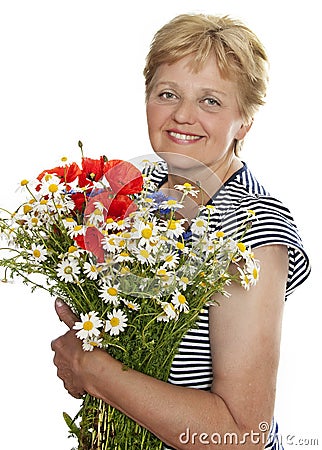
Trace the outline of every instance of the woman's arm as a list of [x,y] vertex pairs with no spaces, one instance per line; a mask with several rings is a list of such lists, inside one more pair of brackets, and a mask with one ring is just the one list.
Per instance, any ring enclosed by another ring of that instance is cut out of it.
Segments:
[[[92,352],[83,352],[80,342],[72,330],[54,341],[51,348],[56,352],[54,361],[58,368],[58,375],[63,379],[66,389],[73,395],[77,397],[85,391],[117,408],[151,431],[167,444],[178,449],[200,449],[213,448],[214,444],[209,441],[210,435],[223,436],[227,433],[233,433],[242,437],[244,433],[258,432],[259,423],[265,421],[270,423],[273,414],[282,316],[288,265],[286,246],[268,246],[256,249],[256,257],[260,260],[261,272],[258,284],[247,292],[237,284],[230,286],[231,299],[221,298],[221,306],[210,308],[210,334],[213,359],[214,381],[211,392],[177,386],[157,380],[133,370],[123,370],[122,364],[114,359],[104,351],[98,349]],[[60,318],[71,327],[76,319],[65,306],[56,309]],[[263,443],[256,445],[249,440],[243,448],[264,447]],[[235,442],[224,447],[235,448]]]

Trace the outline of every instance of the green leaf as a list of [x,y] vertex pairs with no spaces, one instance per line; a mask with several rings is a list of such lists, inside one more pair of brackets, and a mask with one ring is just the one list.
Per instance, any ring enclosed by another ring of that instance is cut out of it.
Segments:
[[63,412],[63,416],[66,423],[71,433],[75,435],[78,439],[79,437],[80,433],[80,429],[77,426],[72,418],[65,412]]

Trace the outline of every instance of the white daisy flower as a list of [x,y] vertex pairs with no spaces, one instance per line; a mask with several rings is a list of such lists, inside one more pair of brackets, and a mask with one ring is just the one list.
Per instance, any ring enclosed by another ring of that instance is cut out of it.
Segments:
[[69,228],[69,229],[68,233],[70,237],[74,238],[78,236],[86,234],[85,233],[85,227],[82,225],[80,225],[75,222],[74,226]]
[[184,232],[185,230],[182,224],[185,220],[180,220],[170,219],[166,221],[166,225],[165,232],[166,236],[170,238],[177,238],[181,236]]
[[100,332],[101,332],[99,328],[102,327],[103,323],[101,319],[98,317],[98,313],[94,311],[85,314],[81,313],[80,317],[82,321],[75,322],[73,329],[77,330],[76,336],[80,339],[92,338],[94,336],[99,336]]
[[181,289],[185,291],[190,281],[189,278],[183,275],[179,278],[178,283],[181,288]]
[[176,309],[180,311],[181,312],[188,312],[189,310],[189,306],[186,298],[180,291],[176,290],[173,295],[171,300]]
[[140,307],[138,303],[137,302],[124,299],[122,299],[123,303],[127,306],[130,311],[136,311],[140,309]]
[[182,185],[175,185],[174,188],[178,190],[183,192],[183,193],[192,195],[192,196],[196,197],[199,191],[190,184],[190,183],[187,182]]
[[249,289],[251,285],[251,281],[249,276],[246,271],[245,273],[240,267],[237,267],[238,270],[240,274],[241,285],[245,288],[243,289],[249,290]]
[[157,321],[162,321],[167,322],[170,320],[177,320],[179,316],[179,312],[172,303],[166,302],[161,302],[161,306],[164,312],[158,316]]
[[245,269],[248,275],[249,281],[249,282],[252,286],[256,284],[259,278],[260,267],[257,261],[255,260],[251,261],[253,262],[247,262],[245,268]]
[[84,339],[82,345],[83,350],[86,351],[93,351],[93,349],[97,347],[100,348],[102,347],[102,338],[99,338],[95,336],[90,337]]
[[116,256],[115,261],[115,262],[120,263],[125,262],[129,262],[133,261],[133,259],[130,255],[126,250],[124,250]]
[[67,217],[63,219],[63,223],[66,229],[70,230],[74,230],[73,229],[77,224],[77,222],[71,217]]
[[164,210],[169,210],[167,209],[173,210],[177,210],[181,208],[183,208],[184,205],[176,200],[174,199],[169,199],[162,202],[161,203],[159,207],[159,209]]
[[107,251],[107,252],[114,253],[118,250],[118,237],[115,235],[110,235],[103,238],[102,243],[103,249]]
[[78,281],[78,276],[80,272],[80,267],[77,260],[76,259],[70,260],[71,259],[66,259],[64,260],[58,264],[57,269],[57,274],[59,278],[63,281],[68,282],[73,282]]
[[174,269],[177,265],[179,261],[179,255],[175,253],[169,253],[165,255],[163,259],[163,263],[162,268]]
[[92,280],[96,280],[98,277],[102,269],[103,268],[99,267],[92,263],[86,261],[83,268],[85,273],[88,278]]
[[36,227],[41,225],[41,220],[40,222],[39,217],[32,215],[27,218],[27,226],[30,228],[36,228]]
[[102,204],[100,202],[96,202],[95,204],[94,202],[95,208],[94,210],[90,215],[86,216],[87,221],[93,226],[98,227],[100,227],[105,221],[103,210],[101,210],[98,206]]
[[136,256],[137,260],[141,262],[143,264],[147,264],[152,265],[155,263],[155,259],[152,254],[152,253],[147,250],[147,249],[141,248],[143,249],[138,249]]
[[117,226],[117,224],[114,220],[114,219],[108,217],[105,221],[104,226],[106,230],[115,230]]
[[49,174],[47,173],[42,179],[39,193],[43,196],[56,196],[62,194],[65,190],[65,186],[61,181],[61,180],[57,175],[53,174]]
[[31,246],[31,250],[29,252],[36,261],[42,262],[46,260],[48,253],[46,247],[42,245],[37,244],[39,245],[33,243]]
[[103,299],[104,302],[117,306],[119,305],[119,296],[118,285],[109,284],[105,282],[104,282],[103,286],[100,289],[99,297]]
[[120,310],[113,309],[113,312],[107,314],[107,318],[105,326],[105,331],[110,333],[111,336],[115,336],[119,335],[119,333],[124,331],[124,330],[127,325],[127,323],[126,323],[128,319],[126,315]]
[[200,217],[198,217],[192,221],[191,228],[191,230],[193,234],[197,234],[198,236],[202,235],[207,231],[208,227],[208,221]]

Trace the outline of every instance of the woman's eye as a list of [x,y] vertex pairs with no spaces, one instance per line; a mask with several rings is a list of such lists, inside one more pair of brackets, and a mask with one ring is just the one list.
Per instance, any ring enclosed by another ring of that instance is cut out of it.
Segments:
[[165,91],[167,92],[163,92],[159,94],[159,97],[162,99],[168,100],[175,99],[176,97],[176,95],[171,92]]
[[201,101],[207,106],[211,106],[209,107],[216,106],[220,106],[220,105],[219,101],[213,98],[206,98]]

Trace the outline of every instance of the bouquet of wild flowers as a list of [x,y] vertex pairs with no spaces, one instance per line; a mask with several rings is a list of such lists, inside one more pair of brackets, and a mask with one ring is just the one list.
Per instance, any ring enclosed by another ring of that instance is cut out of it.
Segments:
[[[62,297],[80,317],[74,327],[85,351],[91,351],[96,347],[104,348],[114,357],[122,361],[124,368],[131,368],[167,382],[172,361],[183,335],[195,325],[201,310],[211,302],[215,293],[225,294],[225,287],[233,280],[240,282],[247,289],[257,282],[259,267],[251,252],[242,242],[226,237],[222,231],[210,232],[209,225],[213,211],[212,207],[202,206],[187,232],[185,219],[177,218],[187,196],[195,196],[196,192],[189,183],[175,187],[181,195],[181,200],[167,198],[155,191],[155,186],[135,167],[126,161],[88,158],[82,155],[81,165],[62,161],[61,167],[43,171],[34,181],[22,180],[21,185],[27,194],[27,200],[13,213],[3,210],[0,219],[0,235],[7,243],[5,256],[0,263],[5,269],[5,278],[17,276],[33,288],[44,288],[52,295]],[[74,419],[63,413],[72,435],[77,437],[79,450],[162,449],[162,444],[155,436],[120,412],[89,395],[85,395],[81,409]],[[230,267],[233,263],[238,268],[231,273]]]

